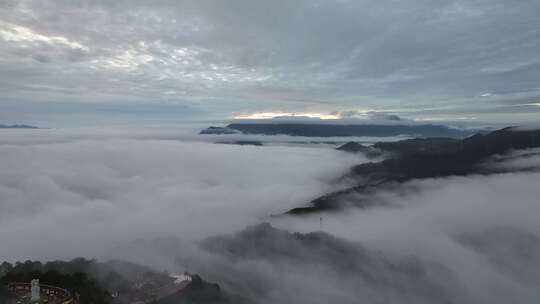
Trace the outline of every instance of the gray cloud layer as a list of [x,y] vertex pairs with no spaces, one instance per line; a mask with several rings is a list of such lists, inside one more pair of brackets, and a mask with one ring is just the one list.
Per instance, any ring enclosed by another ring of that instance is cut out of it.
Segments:
[[[226,290],[239,293],[259,303],[439,303],[536,303],[540,296],[536,287],[540,282],[540,226],[537,219],[539,210],[537,185],[540,180],[540,173],[527,173],[461,177],[415,181],[403,185],[402,191],[380,193],[380,198],[385,204],[370,210],[349,209],[342,213],[324,214],[324,233],[294,234],[262,226],[249,228],[241,233],[208,239],[199,247],[166,239],[136,243],[116,251],[115,256],[130,259],[160,268],[181,269],[186,267],[203,274],[206,278],[220,282]],[[304,218],[282,218],[272,224],[294,231],[312,232],[316,230],[320,215]]]
[[[374,195],[375,206],[364,210],[354,209],[324,214],[324,234],[297,235],[263,226],[235,234],[266,215],[287,210],[339,186],[331,183],[351,166],[366,159],[325,148],[287,147],[279,146],[253,147],[177,141],[155,130],[125,134],[108,131],[71,130],[65,134],[52,130],[10,131],[0,133],[0,260],[68,258],[81,255],[127,259],[151,266],[158,270],[187,270],[202,274],[206,279],[220,283],[224,290],[245,296],[257,303],[358,303],[359,299],[368,303],[537,303],[540,280],[540,233],[538,194],[540,159],[538,149],[522,151],[496,158],[487,165],[507,169],[536,169],[529,172],[419,180]],[[291,231],[311,232],[319,229],[318,215],[299,218],[267,218],[274,226]]]
[[[540,62],[537,55],[540,51],[539,23],[537,16],[540,4],[533,0],[514,2],[504,0],[452,1],[349,1],[345,0],[289,1],[190,1],[19,1],[7,0],[0,5],[0,76],[1,102],[39,104],[45,102],[53,108],[56,102],[75,103],[153,104],[157,110],[164,104],[183,105],[182,112],[200,111],[209,115],[222,115],[237,111],[272,110],[313,110],[322,111],[366,109],[387,110],[419,117],[470,118],[481,117],[497,121],[510,120],[529,120],[538,113]],[[13,120],[31,111],[14,106],[10,109]],[[521,103],[508,105],[511,100],[525,100]]]
[[196,239],[222,232],[239,230],[249,223],[256,223],[260,218],[281,212],[338,187],[333,182],[351,166],[364,158],[344,154],[329,148],[309,148],[276,146],[258,147],[213,144],[201,142],[183,142],[159,139],[159,133],[149,134],[146,139],[134,139],[128,134],[111,137],[110,132],[89,134],[87,130],[81,133],[55,137],[59,132],[13,132],[14,140],[5,131],[0,137],[0,243],[4,244],[0,253],[0,259],[18,260],[29,258],[67,258],[75,256],[98,256],[118,243],[139,238],[174,236],[189,239]]

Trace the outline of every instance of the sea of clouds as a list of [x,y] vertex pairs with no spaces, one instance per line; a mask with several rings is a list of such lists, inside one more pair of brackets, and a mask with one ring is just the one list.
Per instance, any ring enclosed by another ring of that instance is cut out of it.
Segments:
[[[495,157],[484,165],[508,172],[500,174],[415,180],[372,194],[374,203],[365,209],[349,208],[341,211],[301,217],[267,217],[300,206],[319,195],[344,187],[346,182],[339,179],[352,165],[367,161],[364,157],[336,151],[327,146],[306,147],[275,145],[259,147],[214,144],[209,142],[187,141],[156,135],[155,130],[143,137],[129,133],[112,137],[110,132],[86,132],[78,136],[71,131],[69,136],[53,131],[46,134],[27,131],[15,135],[6,133],[0,137],[0,245],[0,258],[8,260],[66,258],[78,256],[128,259],[160,270],[196,272],[212,282],[217,282],[228,292],[239,294],[254,303],[443,303],[537,303],[540,298],[540,200],[540,149],[529,149]],[[321,216],[323,220],[323,232],[318,232]]]
[[[218,282],[225,290],[246,296],[255,303],[389,303],[537,303],[540,298],[538,287],[540,283],[540,203],[538,199],[539,172],[523,172],[486,176],[455,177],[408,182],[394,192],[381,192],[376,200],[385,204],[368,209],[347,209],[340,212],[320,214],[299,218],[282,217],[271,221],[271,226],[252,226],[240,233],[230,234],[225,233],[196,244],[169,239],[159,239],[131,244],[114,252],[113,256],[125,258],[161,269],[186,269],[202,274],[206,279]],[[323,232],[317,232],[319,221],[321,214],[324,220]],[[305,234],[290,234],[299,230]]]
[[3,131],[0,135],[0,243],[4,244],[0,253],[0,259],[13,260],[74,257],[99,255],[119,242],[151,237],[172,236],[190,239],[200,238],[218,233],[233,232],[273,214],[280,213],[339,187],[335,181],[355,163],[364,161],[363,156],[353,156],[328,148],[292,147],[280,145],[261,147],[214,144],[210,142],[187,140],[170,130],[161,132],[154,130],[129,131],[84,129],[80,130],[28,130]]
[[[226,289],[246,296],[256,303],[424,303],[536,303],[540,298],[538,287],[540,283],[540,206],[538,186],[540,182],[540,150],[530,149],[495,157],[484,165],[503,169],[508,173],[500,174],[415,180],[375,193],[372,198],[375,204],[365,209],[350,208],[340,211],[301,217],[280,217],[269,220],[273,227],[255,226],[236,234],[226,234],[203,241],[202,245],[192,245],[161,239],[129,246],[116,252],[117,257],[123,256],[142,263],[155,265],[156,269],[172,267],[192,269],[221,284]],[[318,232],[320,217],[323,217],[323,233]],[[290,234],[298,231],[305,234]]]

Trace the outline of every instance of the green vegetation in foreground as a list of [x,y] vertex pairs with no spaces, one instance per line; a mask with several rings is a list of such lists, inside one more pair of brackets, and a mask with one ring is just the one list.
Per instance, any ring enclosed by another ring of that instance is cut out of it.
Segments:
[[[80,295],[80,304],[107,304],[111,303],[112,298],[109,292],[91,275],[100,269],[95,261],[79,258],[68,262],[60,261],[56,261],[45,263],[30,261],[18,262],[13,265],[6,262],[0,264],[0,303],[4,303],[8,296],[8,292],[6,285],[11,282],[29,282],[33,279],[39,279],[41,284],[56,286],[67,289]],[[110,272],[105,279],[110,279],[110,284],[115,284],[122,280],[118,274]]]

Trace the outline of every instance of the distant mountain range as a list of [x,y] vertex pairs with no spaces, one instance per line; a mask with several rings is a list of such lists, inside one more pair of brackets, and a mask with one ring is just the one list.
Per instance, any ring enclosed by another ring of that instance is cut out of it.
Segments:
[[38,129],[38,127],[30,125],[20,124],[16,124],[10,125],[0,124],[0,129]]
[[384,142],[376,143],[371,147],[363,146],[357,143],[348,143],[338,148],[338,150],[357,153],[388,155],[384,161],[364,163],[353,167],[347,177],[357,180],[357,185],[347,189],[325,195],[314,200],[306,207],[294,208],[286,213],[291,214],[302,214],[341,208],[340,204],[348,198],[355,196],[355,204],[359,207],[368,207],[372,202],[369,195],[380,189],[415,179],[455,176],[462,176],[472,174],[486,174],[502,172],[482,165],[486,161],[492,156],[506,153],[512,150],[540,147],[540,130],[525,130],[511,127],[492,132],[488,134],[478,134],[461,140],[450,138],[438,138],[412,139],[395,142]]
[[313,137],[350,137],[354,136],[358,137],[362,136],[371,137],[386,137],[402,135],[420,137],[440,137],[461,138],[472,135],[476,131],[464,130],[441,125],[425,124],[390,124],[386,125],[374,124],[356,124],[352,125],[344,124],[332,124],[328,123],[324,124],[312,123],[278,123],[274,122],[268,123],[241,123],[232,123],[225,127],[217,127],[213,126],[201,131],[200,134],[211,134],[215,135],[232,134],[273,135],[283,135]]
[[200,131],[200,134],[205,135],[223,135],[238,134],[241,132],[227,127],[218,127],[212,126]]
[[229,141],[215,142],[218,144],[227,144],[232,145],[249,146],[263,146],[263,143],[259,141],[240,140],[238,141]]

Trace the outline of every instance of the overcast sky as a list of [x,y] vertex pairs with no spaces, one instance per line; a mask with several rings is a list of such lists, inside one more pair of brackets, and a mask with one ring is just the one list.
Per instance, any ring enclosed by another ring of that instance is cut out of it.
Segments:
[[[2,0],[0,4],[0,123],[14,123],[77,124],[97,117],[113,123],[119,117],[149,117],[154,120],[226,119],[241,114],[259,112],[328,113],[336,111],[385,111],[411,118],[506,122],[531,121],[540,114],[540,2],[536,0],[456,0],[452,1],[414,0],[349,1],[345,0],[283,0],[261,1],[246,0],[212,1],[207,0],[103,1],[52,0],[48,1]],[[67,114],[79,117],[70,120]]]

